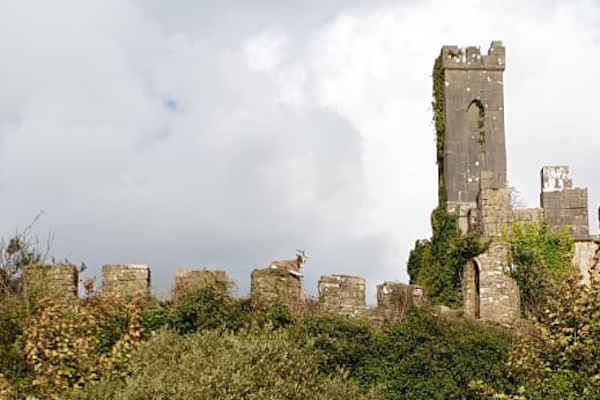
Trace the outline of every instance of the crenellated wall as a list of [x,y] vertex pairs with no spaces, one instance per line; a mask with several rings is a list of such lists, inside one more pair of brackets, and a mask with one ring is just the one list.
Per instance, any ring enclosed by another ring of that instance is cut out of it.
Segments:
[[24,267],[23,272],[22,282],[24,290],[29,292],[47,288],[56,292],[72,296],[78,296],[78,270],[74,265],[62,264],[45,266],[33,265]]
[[140,264],[121,264],[117,265],[104,265],[102,268],[102,291],[108,294],[124,296],[145,295],[150,293],[150,285],[151,279],[149,266]]

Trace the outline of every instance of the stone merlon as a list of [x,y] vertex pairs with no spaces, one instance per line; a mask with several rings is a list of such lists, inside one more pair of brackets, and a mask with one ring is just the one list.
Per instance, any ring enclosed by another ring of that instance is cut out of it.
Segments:
[[488,51],[488,55],[481,55],[480,49],[476,47],[459,48],[458,46],[444,46],[441,53],[442,65],[442,69],[462,69],[501,70],[505,70],[505,48],[501,41],[493,41]]

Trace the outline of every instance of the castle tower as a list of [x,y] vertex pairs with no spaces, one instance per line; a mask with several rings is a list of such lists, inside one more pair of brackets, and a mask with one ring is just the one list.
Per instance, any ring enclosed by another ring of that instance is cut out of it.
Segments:
[[[442,99],[436,98],[435,110],[443,114],[443,138],[439,137],[440,130],[438,126],[438,157],[443,156],[443,160],[438,159],[440,196],[445,196],[449,211],[458,212],[460,217],[465,217],[469,209],[474,207],[480,189],[481,173],[485,170],[491,176],[495,186],[502,187],[506,184],[506,154],[504,125],[503,74],[505,67],[505,49],[501,41],[493,41],[487,55],[481,55],[480,50],[474,47],[461,49],[456,46],[444,46],[436,63],[437,74],[434,70],[434,79],[443,79],[443,83],[438,81]],[[443,99],[443,105],[438,103]]]

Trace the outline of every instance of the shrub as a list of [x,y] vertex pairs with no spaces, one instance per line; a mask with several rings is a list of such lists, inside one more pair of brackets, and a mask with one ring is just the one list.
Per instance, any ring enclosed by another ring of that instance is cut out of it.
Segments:
[[506,393],[488,382],[474,382],[473,386],[479,390],[483,398],[531,399],[536,400],[546,399],[550,400],[569,399],[600,399],[600,282],[593,278],[590,287],[583,286],[575,276],[570,276],[560,286],[556,294],[548,298],[545,309],[538,320],[532,320],[531,330],[519,340],[514,347],[507,362],[507,373],[520,383],[518,389]]
[[122,382],[113,380],[90,386],[83,391],[75,391],[72,397],[80,399],[193,399],[257,399],[325,399],[330,400],[375,398],[361,395],[359,388],[340,371],[331,376],[320,376],[317,369],[319,355],[307,349],[299,349],[286,331],[261,330],[242,331],[237,334],[218,330],[201,332],[182,337],[171,331],[162,331],[147,342],[142,344],[131,360],[134,367],[132,376]]
[[559,232],[553,232],[546,223],[523,226],[513,223],[508,241],[510,246],[510,255],[512,263],[511,275],[516,281],[519,287],[523,315],[535,315],[544,310],[546,299],[553,296],[559,283],[573,273],[572,260],[574,248],[574,243],[566,229]]
[[510,337],[502,332],[465,322],[445,321],[421,311],[412,311],[403,322],[392,325],[378,332],[375,338],[374,348],[365,364],[374,375],[377,381],[386,388],[386,399],[469,399],[478,398],[475,392],[469,390],[468,385],[473,380],[481,379],[492,382],[501,387],[510,386],[510,382],[505,378],[504,367],[510,348]]

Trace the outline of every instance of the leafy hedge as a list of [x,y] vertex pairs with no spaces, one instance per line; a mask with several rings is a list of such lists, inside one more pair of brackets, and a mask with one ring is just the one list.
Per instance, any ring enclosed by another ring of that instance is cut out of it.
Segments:
[[553,232],[546,223],[523,225],[517,223],[512,225],[508,240],[512,265],[511,274],[519,286],[523,315],[535,315],[544,311],[546,300],[557,291],[558,285],[573,273],[572,259],[574,250],[574,243],[566,228],[559,232]]
[[[31,395],[44,398],[77,396],[81,398],[187,398],[204,390],[207,396],[217,396],[225,383],[230,382],[232,398],[269,398],[267,394],[275,398],[372,398],[399,398],[416,399],[425,394],[431,398],[472,398],[468,386],[469,381],[483,380],[505,388],[500,372],[508,353],[510,339],[502,333],[468,324],[442,321],[424,312],[413,311],[402,324],[377,328],[363,321],[317,315],[294,319],[283,305],[267,309],[256,309],[245,300],[235,300],[210,289],[203,289],[173,302],[161,303],[146,299],[125,299],[97,296],[76,301],[50,297],[39,298],[30,313],[0,327],[8,332],[17,327],[2,355],[15,351],[13,360],[2,364],[0,388],[16,398]],[[243,386],[248,396],[236,397]],[[293,386],[298,390],[297,397],[290,395]],[[212,360],[214,371],[203,360]],[[286,381],[282,382],[282,371],[286,371]],[[265,371],[258,374],[257,365]]]

